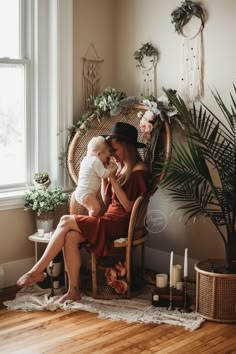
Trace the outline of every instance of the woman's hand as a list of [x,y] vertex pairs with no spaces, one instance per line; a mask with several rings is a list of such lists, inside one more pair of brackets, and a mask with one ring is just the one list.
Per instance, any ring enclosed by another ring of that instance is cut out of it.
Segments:
[[109,165],[107,166],[109,167],[107,167],[110,172],[109,177],[111,178],[115,178],[117,171],[118,167],[116,163],[112,161],[110,161]]

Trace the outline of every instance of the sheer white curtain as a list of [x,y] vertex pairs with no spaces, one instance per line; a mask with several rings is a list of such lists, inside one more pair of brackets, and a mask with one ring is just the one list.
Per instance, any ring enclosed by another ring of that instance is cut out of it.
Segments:
[[37,0],[35,8],[36,13],[35,30],[35,71],[35,114],[37,118],[35,128],[37,140],[37,148],[35,154],[36,167],[40,171],[45,171],[49,172],[53,183],[65,187],[69,187],[70,182],[65,168],[61,167],[58,158],[61,152],[65,150],[67,138],[66,132],[61,133],[72,124],[73,116],[73,0]]

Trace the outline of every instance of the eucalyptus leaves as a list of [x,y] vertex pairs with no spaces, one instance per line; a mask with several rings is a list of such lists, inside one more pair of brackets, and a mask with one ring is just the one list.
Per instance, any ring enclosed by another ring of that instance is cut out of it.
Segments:
[[158,52],[156,48],[154,48],[152,44],[148,42],[144,44],[143,44],[141,48],[138,50],[134,52],[134,57],[137,62],[137,67],[142,66],[142,62],[145,57],[154,57],[149,61],[152,62],[153,62],[157,60],[158,56]]
[[186,0],[181,3],[181,6],[172,11],[171,15],[172,17],[172,23],[174,23],[176,32],[180,34],[181,34],[182,27],[188,23],[192,16],[195,16],[201,19],[202,26],[204,26],[204,13],[203,9],[199,3],[190,0]]
[[132,96],[128,96],[125,92],[118,90],[114,88],[106,88],[102,93],[90,98],[89,100],[90,104],[90,110],[88,111],[79,118],[75,125],[74,125],[68,130],[72,135],[78,132],[81,134],[85,134],[89,129],[93,120],[96,119],[101,119],[105,116],[112,116],[117,115],[123,110],[121,109],[127,108],[134,104],[138,102],[138,99]]

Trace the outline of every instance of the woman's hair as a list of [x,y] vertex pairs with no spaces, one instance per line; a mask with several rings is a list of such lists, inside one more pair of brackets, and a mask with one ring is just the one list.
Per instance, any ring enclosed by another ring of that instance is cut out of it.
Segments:
[[143,160],[142,159],[138,151],[136,146],[132,143],[121,140],[117,138],[113,138],[115,141],[122,145],[124,152],[125,156],[125,160],[122,164],[118,170],[118,174],[120,171],[120,174],[117,179],[120,185],[124,185],[129,178],[132,170],[135,165],[139,162]]

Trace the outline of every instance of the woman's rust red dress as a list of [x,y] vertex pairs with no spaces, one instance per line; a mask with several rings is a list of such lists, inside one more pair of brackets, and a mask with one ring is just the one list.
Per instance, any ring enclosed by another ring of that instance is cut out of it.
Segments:
[[[130,216],[131,213],[125,210],[119,201],[116,195],[111,193],[111,186],[109,183],[106,193],[111,195],[111,203],[104,215],[100,217],[96,217],[79,215],[75,215],[75,219],[84,237],[90,242],[92,251],[98,256],[107,256],[113,240],[127,234]],[[137,170],[132,172],[127,182],[121,188],[126,192],[127,198],[131,201],[135,201],[140,195],[144,195],[147,191],[148,172],[143,170]]]

